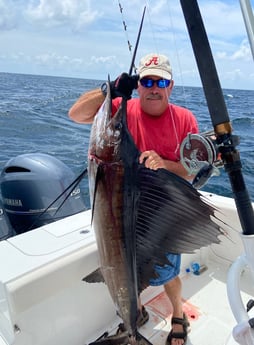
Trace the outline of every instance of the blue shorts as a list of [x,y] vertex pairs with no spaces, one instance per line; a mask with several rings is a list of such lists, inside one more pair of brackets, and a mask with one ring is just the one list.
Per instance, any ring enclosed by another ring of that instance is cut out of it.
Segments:
[[149,283],[151,284],[149,285],[156,286],[163,285],[174,278],[179,275],[180,271],[181,259],[181,255],[179,254],[174,254],[168,253],[170,254],[166,254],[166,256],[171,264],[172,264],[172,266],[167,264],[163,266],[155,265],[155,267],[154,268],[158,276],[158,278],[154,279],[150,279]]

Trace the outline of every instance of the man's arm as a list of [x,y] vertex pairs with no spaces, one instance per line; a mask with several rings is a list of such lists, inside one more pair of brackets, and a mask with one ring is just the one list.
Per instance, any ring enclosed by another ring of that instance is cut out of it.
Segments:
[[[100,89],[96,89],[91,91],[87,92],[80,97],[69,110],[69,117],[76,122],[81,123],[92,123],[95,115],[102,104],[105,98],[105,94]],[[132,93],[134,89],[138,88],[138,82],[139,76],[135,75],[131,76],[126,73],[122,73],[117,79],[109,84],[110,87],[111,97],[113,99],[117,97],[122,97],[127,100],[131,98]]]
[[105,97],[102,92],[101,89],[96,89],[87,92],[80,96],[80,97],[69,110],[69,117],[74,121],[80,123],[92,123],[95,115],[102,104],[105,98]]

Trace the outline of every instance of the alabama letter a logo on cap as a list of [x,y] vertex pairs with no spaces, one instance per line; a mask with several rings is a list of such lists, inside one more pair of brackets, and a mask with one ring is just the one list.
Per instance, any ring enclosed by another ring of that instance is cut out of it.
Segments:
[[149,61],[146,63],[145,64],[146,67],[150,66],[151,64],[158,65],[159,64],[158,60],[158,56],[153,56],[155,57],[151,57]]

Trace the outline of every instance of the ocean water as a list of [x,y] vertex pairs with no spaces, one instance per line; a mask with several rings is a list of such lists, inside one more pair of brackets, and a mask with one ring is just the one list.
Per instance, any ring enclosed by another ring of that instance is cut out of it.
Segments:
[[[74,123],[68,116],[68,110],[81,94],[86,91],[101,85],[103,81],[71,78],[4,73],[0,73],[0,170],[12,158],[25,153],[43,152],[54,156],[69,166],[77,177],[87,166],[87,151],[91,126]],[[231,121],[234,133],[240,137],[240,143],[238,147],[240,154],[244,179],[252,201],[254,201],[254,152],[253,148],[254,128],[254,91],[242,90],[225,90],[223,92]],[[188,107],[196,115],[201,132],[213,129],[202,88],[186,87],[175,86],[171,98],[171,102]],[[232,191],[228,177],[224,170],[220,168],[220,176],[213,176],[202,189],[220,195],[232,197]],[[81,189],[86,201],[87,207],[89,206],[88,180],[86,176],[80,184]]]

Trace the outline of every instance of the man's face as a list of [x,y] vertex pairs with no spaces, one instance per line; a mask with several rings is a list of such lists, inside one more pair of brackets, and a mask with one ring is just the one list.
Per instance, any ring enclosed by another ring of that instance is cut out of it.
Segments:
[[[159,88],[155,82],[151,88],[146,87],[142,86],[140,82],[139,81],[138,92],[139,94],[141,107],[144,112],[152,116],[159,116],[165,111],[168,106],[168,100],[172,90],[173,86],[173,80],[171,80],[169,86],[164,88]],[[148,76],[144,78],[147,79],[151,79],[155,81],[156,81],[163,78],[155,76],[154,76]]]

